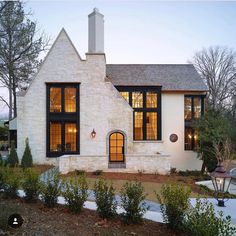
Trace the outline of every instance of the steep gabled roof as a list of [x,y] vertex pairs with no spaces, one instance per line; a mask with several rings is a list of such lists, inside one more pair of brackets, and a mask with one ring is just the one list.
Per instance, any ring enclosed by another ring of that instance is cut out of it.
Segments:
[[162,86],[162,90],[167,91],[207,91],[208,89],[192,64],[130,64],[106,64],[106,74],[111,81],[115,86]]

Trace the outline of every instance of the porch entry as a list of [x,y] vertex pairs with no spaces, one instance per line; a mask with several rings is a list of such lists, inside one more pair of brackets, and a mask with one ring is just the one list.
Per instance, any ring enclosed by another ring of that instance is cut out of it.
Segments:
[[109,162],[124,162],[124,135],[122,133],[118,132],[113,132],[109,137]]

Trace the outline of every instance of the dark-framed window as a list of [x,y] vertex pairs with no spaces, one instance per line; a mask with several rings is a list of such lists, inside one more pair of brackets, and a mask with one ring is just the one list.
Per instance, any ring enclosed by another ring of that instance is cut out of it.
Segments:
[[117,89],[124,98],[130,105],[134,109],[133,116],[133,139],[138,141],[145,140],[161,140],[161,86],[116,86]]
[[55,157],[66,154],[80,154],[80,133],[79,120],[80,116],[79,109],[79,83],[46,83],[46,116],[47,122],[46,131],[47,135],[46,142],[46,155],[49,157]]
[[184,110],[185,130],[185,138],[184,136],[185,144],[185,150],[196,150],[199,145],[198,135],[197,130],[194,129],[193,126],[194,121],[198,119],[202,116],[204,115],[205,105],[205,95],[185,95],[184,100]]
[[124,135],[120,132],[114,132],[110,134],[109,139],[109,162],[124,162],[124,152],[125,140]]

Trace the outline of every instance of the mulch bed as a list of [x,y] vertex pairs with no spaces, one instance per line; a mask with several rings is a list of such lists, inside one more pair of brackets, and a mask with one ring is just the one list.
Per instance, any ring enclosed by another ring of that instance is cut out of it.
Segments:
[[46,235],[68,236],[72,235],[87,236],[91,235],[95,236],[125,235],[165,236],[182,236],[185,234],[172,232],[166,228],[164,224],[159,223],[148,220],[144,220],[142,224],[134,225],[126,225],[118,217],[109,221],[103,220],[97,215],[95,211],[84,209],[79,215],[72,214],[65,206],[60,206],[50,209],[45,207],[41,202],[33,203],[25,203],[23,199],[3,199],[0,194],[0,202],[6,206],[17,207],[18,211],[24,219],[24,222],[20,229],[9,229],[6,233],[9,235],[37,235],[48,236]]

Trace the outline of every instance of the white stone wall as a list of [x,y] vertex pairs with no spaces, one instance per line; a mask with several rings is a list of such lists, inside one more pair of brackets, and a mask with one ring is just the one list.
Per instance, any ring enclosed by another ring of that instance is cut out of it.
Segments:
[[86,155],[86,156],[81,155],[77,156],[76,155],[72,156],[66,155],[59,157],[59,169],[62,174],[66,174],[71,171],[76,170],[74,169],[81,170],[90,171],[90,172],[98,170],[102,170],[105,172],[117,172],[136,173],[140,172],[145,173],[156,173],[164,175],[169,174],[170,168],[170,157],[163,155],[133,155],[128,154],[126,157],[126,168],[108,168],[108,155],[100,156],[90,156]]
[[[110,82],[105,82],[105,58],[104,54],[87,54],[86,61],[82,61],[72,45],[65,32],[62,31],[53,46],[36,77],[30,86],[24,97],[17,97],[18,115],[18,141],[19,145],[18,154],[21,159],[24,149],[24,142],[26,137],[28,137],[35,163],[56,162],[51,158],[46,158],[46,82],[75,82],[80,83],[80,155],[107,155],[107,143],[106,138],[108,133],[113,130],[122,130],[127,136],[128,149],[132,150],[132,131],[133,127],[132,120],[132,109]],[[92,139],[90,134],[94,128],[96,132],[96,138]]]
[[[132,109],[110,82],[105,81],[105,54],[86,54],[86,60],[82,60],[71,43],[64,30],[59,35],[32,84],[25,95],[17,97],[18,118],[17,120],[18,136],[18,154],[21,159],[24,149],[25,138],[28,137],[33,157],[35,163],[53,163],[60,166],[60,169],[64,172],[73,168],[82,169],[102,169],[108,172],[108,134],[113,130],[119,130],[123,132],[127,138],[127,142],[125,151],[126,157],[126,169],[114,170],[132,172],[143,169],[147,172],[153,172],[166,173],[170,170],[170,166],[180,169],[196,169],[200,167],[200,163],[196,158],[195,153],[188,151],[184,151],[184,94],[162,94],[162,141],[154,142],[133,142],[133,111]],[[46,157],[46,82],[76,82],[80,83],[80,155],[65,157],[59,159]],[[178,134],[179,140],[175,143],[169,142],[169,136],[172,132]],[[92,140],[91,135],[93,128],[96,132],[96,137]]]

